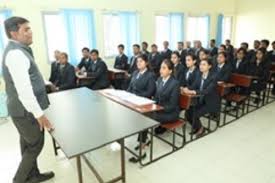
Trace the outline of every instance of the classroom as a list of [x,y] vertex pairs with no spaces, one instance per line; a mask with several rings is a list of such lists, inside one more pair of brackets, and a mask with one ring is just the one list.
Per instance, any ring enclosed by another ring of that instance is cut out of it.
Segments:
[[273,20],[275,16],[275,0],[263,0],[259,2],[248,0],[130,0],[77,0],[0,0],[0,183],[113,183],[117,182],[130,183],[275,183],[275,134],[275,28]]

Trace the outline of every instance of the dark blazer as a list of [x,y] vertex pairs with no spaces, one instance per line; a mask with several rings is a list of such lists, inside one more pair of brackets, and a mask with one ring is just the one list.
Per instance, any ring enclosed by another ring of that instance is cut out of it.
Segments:
[[267,82],[269,78],[270,62],[266,60],[262,61],[258,66],[255,59],[253,61],[249,63],[248,68],[247,74],[252,76],[256,76],[258,77],[257,81],[258,81],[253,87],[255,91],[259,91],[263,90],[266,86],[266,82]]
[[151,52],[149,55],[149,57],[148,57],[151,68],[157,76],[159,73],[160,68],[162,60],[161,56],[159,52],[157,52],[157,53],[153,55]]
[[150,98],[154,95],[155,89],[155,78],[154,73],[150,71],[147,69],[146,71],[137,78],[138,74],[139,74],[139,70],[134,71],[134,73],[132,74],[130,83],[128,88],[127,91],[143,97]]
[[240,62],[238,68],[237,67],[237,59],[235,59],[232,63],[232,73],[245,74],[247,74],[248,61],[244,59]]
[[232,67],[230,63],[225,63],[221,69],[219,71],[218,63],[215,67],[213,71],[215,72],[217,77],[217,81],[219,81],[228,82],[231,76],[232,72]]
[[93,78],[91,84],[91,89],[97,90],[98,89],[103,89],[109,87],[110,82],[109,84],[108,74],[108,70],[107,66],[104,61],[99,58],[95,64],[92,60],[92,62],[87,72],[87,76]]
[[167,51],[162,50],[164,51],[161,51],[161,56],[162,60],[167,59],[171,59],[172,51],[169,49],[165,50]]
[[54,83],[60,90],[64,90],[71,89],[76,87],[76,82],[75,69],[71,64],[67,63],[64,67],[64,68],[59,67],[56,81]]
[[180,84],[183,87],[190,87],[200,75],[200,72],[198,68],[197,67],[192,71],[194,72],[190,73],[188,78],[186,78],[186,76],[188,72],[189,69],[187,68],[185,68],[183,73],[183,77]]
[[180,63],[178,64],[176,64],[178,65],[174,67],[174,71],[173,72],[174,78],[180,82],[183,80],[184,74],[184,69],[185,69],[183,65]]
[[114,66],[114,68],[123,70],[127,70],[128,58],[125,54],[117,56],[116,55]]
[[166,82],[164,86],[163,85],[161,76],[157,81],[156,84],[156,92],[154,98],[157,104],[164,107],[163,111],[158,113],[159,115],[158,120],[164,122],[170,122],[178,119],[180,110],[179,106],[180,92],[180,86],[178,81],[172,76]]
[[130,60],[130,62],[128,66],[128,73],[131,74],[136,70],[137,70],[137,57],[133,56],[132,56]]
[[144,51],[142,49],[141,54],[144,54],[148,57],[150,53],[148,50]]
[[218,54],[218,48],[216,47],[211,48],[209,49],[210,53],[210,56],[213,57]]
[[56,61],[54,61],[51,65],[51,71],[49,81],[53,83],[56,81],[59,67],[59,63]]
[[275,54],[273,54],[274,50],[268,52],[268,57],[272,64],[275,64]]
[[194,90],[195,90],[198,95],[201,95],[198,105],[205,105],[208,110],[209,108],[209,112],[214,113],[219,111],[220,109],[220,97],[217,90],[217,78],[215,73],[210,71],[206,79],[203,84],[203,88],[201,91],[200,89],[202,78],[202,74],[200,74],[200,75],[191,86],[189,89]]
[[85,58],[82,58],[80,62],[77,67],[80,69],[82,69],[83,66],[87,72],[87,70],[88,70],[90,65],[92,61],[89,59],[87,62]]

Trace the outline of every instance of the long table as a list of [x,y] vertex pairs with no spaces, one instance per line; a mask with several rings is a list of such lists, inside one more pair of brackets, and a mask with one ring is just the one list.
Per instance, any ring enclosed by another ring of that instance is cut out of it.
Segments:
[[109,181],[110,183],[119,181],[126,182],[125,165],[125,150],[124,139],[128,137],[139,133],[144,130],[148,129],[152,130],[158,124],[157,122],[104,97],[101,95],[86,88],[79,88],[56,93],[49,94],[50,103],[51,103],[50,107],[46,112],[47,118],[52,122],[55,129],[51,134],[62,150],[68,159],[76,158],[77,162],[77,168],[79,183],[83,183],[81,163],[81,158],[83,158],[100,183],[105,183],[103,179],[92,165],[85,155],[87,153],[95,150],[114,142],[119,142],[121,146],[121,174],[117,177]]

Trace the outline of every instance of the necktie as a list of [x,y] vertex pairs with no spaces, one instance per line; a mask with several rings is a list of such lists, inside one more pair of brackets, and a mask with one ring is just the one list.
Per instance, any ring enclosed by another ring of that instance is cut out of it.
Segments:
[[141,73],[138,73],[137,77],[135,78],[138,79],[140,78]]
[[[203,89],[204,81],[206,79],[202,78],[200,86],[200,91],[204,90]],[[199,99],[199,103],[202,104],[203,102],[203,96],[200,96]]]
[[94,63],[92,63],[92,71],[95,71],[96,67],[96,64]]

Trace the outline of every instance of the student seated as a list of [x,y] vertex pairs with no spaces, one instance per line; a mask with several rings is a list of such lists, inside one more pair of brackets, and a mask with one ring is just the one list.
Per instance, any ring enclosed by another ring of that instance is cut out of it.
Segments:
[[265,51],[266,53],[269,46],[270,42],[270,41],[266,39],[262,39],[264,40],[261,40],[260,48],[263,48]]
[[208,60],[202,60],[199,67],[200,69],[201,74],[200,75],[192,85],[193,86],[183,89],[183,93],[195,95],[199,95],[199,97],[196,105],[188,109],[185,114],[186,119],[190,122],[192,126],[192,130],[190,134],[194,134],[198,137],[202,136],[204,134],[205,130],[201,123],[200,118],[204,115],[210,113],[218,113],[220,109],[220,99],[219,95],[217,91],[217,82],[215,73],[210,71],[212,66],[212,62]]
[[[269,51],[268,55],[269,53],[269,58],[271,62],[272,65],[275,65],[275,41],[273,41],[272,44],[272,49],[273,50]],[[272,95],[275,95],[275,83],[273,84]],[[275,75],[272,75],[273,78],[275,78]]]
[[209,56],[209,52],[207,50],[203,49],[201,49],[198,54],[198,56],[199,56],[196,64],[197,64],[198,67],[199,65],[201,60],[206,60],[210,59]]
[[195,51],[194,54],[195,54],[197,58],[199,58],[199,54],[201,50],[205,50],[202,46],[202,45],[201,41],[197,40],[198,41],[194,41],[194,45],[195,49],[194,47]]
[[136,66],[137,58],[141,53],[140,48],[141,47],[137,44],[134,44],[133,47],[133,55],[130,60],[130,62],[128,66],[128,73],[131,74],[136,70],[137,70],[137,64]]
[[225,52],[221,52],[219,53],[218,54],[217,60],[217,64],[213,69],[213,71],[216,73],[217,77],[217,82],[220,83],[228,82],[231,76],[232,70],[232,68],[231,63],[228,63],[227,58],[227,56]]
[[184,70],[183,74],[183,78],[180,82],[181,87],[185,88],[186,87],[190,87],[196,79],[197,78],[198,78],[200,74],[199,70],[196,65],[196,58],[194,54],[188,54],[186,57],[186,68]]
[[168,41],[164,41],[163,44],[164,49],[165,50],[161,51],[161,56],[162,60],[167,59],[171,59],[171,56],[172,52],[169,48],[169,42]]
[[88,69],[91,63],[90,55],[89,50],[90,52],[89,48],[86,48],[86,47],[82,49],[82,56],[83,56],[79,64],[77,65],[76,69],[77,73],[79,71],[86,72]]
[[232,63],[232,71],[233,73],[242,74],[246,74],[247,72],[248,60],[246,60],[246,50],[242,48],[239,48],[237,51],[237,56]]
[[258,104],[260,101],[260,94],[266,87],[266,86],[269,76],[270,62],[268,61],[265,48],[261,48],[257,50],[257,51],[255,60],[249,63],[248,68],[248,75],[254,76],[258,78],[254,80],[253,81],[251,85],[250,90],[255,92],[257,96],[255,100],[254,101],[255,104]]
[[[156,83],[156,91],[153,99],[157,102],[155,103],[163,107],[164,107],[164,111],[156,112],[150,115],[153,119],[157,121],[161,124],[172,122],[175,122],[179,117],[180,108],[179,107],[179,103],[180,89],[179,82],[174,78],[172,74],[173,70],[173,64],[169,59],[168,61],[167,59],[162,62],[160,70],[160,76],[158,79]],[[148,138],[147,137],[147,130],[143,132],[142,132],[138,139],[138,141],[142,141],[142,148],[145,148],[150,142],[151,141],[147,142]],[[167,130],[160,126],[156,128],[155,129],[155,134],[159,135],[164,133]],[[138,159],[134,158],[130,158],[129,161],[135,163],[139,161],[139,159],[143,159],[147,156],[144,153],[141,158],[140,156]],[[138,145],[135,149],[136,150],[140,149]]]
[[268,52],[268,56],[272,64],[275,64],[275,41],[273,41],[272,44],[272,50]]
[[259,40],[254,40],[254,41],[253,45],[254,49],[249,50],[246,57],[247,61],[252,61],[250,60],[255,59],[257,50],[260,48],[260,44],[261,44]]
[[143,43],[142,41],[142,49],[141,54],[144,54],[148,57],[150,53],[148,50],[148,43],[144,41]]
[[149,62],[147,56],[144,54],[143,54],[137,57],[137,70],[132,74],[130,83],[128,88],[127,91],[135,94],[136,95],[148,98],[151,98],[153,95],[155,91],[155,77],[154,73],[150,70],[149,66]]
[[180,58],[180,63],[184,65],[185,67],[185,58],[187,54],[186,50],[184,50],[184,44],[181,40],[179,43],[178,41],[177,51],[179,52]]
[[99,53],[98,50],[94,49],[90,52],[91,63],[89,69],[88,67],[87,76],[92,78],[89,87],[90,89],[95,90],[104,89],[109,87],[108,70],[107,66],[103,60],[99,57]]
[[124,50],[125,48],[123,44],[119,44],[121,45],[118,45],[118,51],[119,55],[117,57],[116,55],[114,66],[114,68],[122,70],[127,70],[128,57],[124,54]]
[[55,50],[54,55],[55,59],[56,60],[52,62],[51,65],[51,71],[49,81],[53,83],[56,79],[59,67],[59,61],[60,53],[62,53],[58,50]]
[[60,53],[59,60],[59,66],[56,79],[53,83],[53,85],[52,92],[65,90],[72,89],[76,87],[76,83],[75,68],[69,63],[68,62],[68,56],[67,54],[63,52],[64,53]]
[[151,53],[149,55],[149,57],[148,57],[151,68],[154,72],[156,76],[159,76],[159,72],[162,59],[160,53],[158,51],[158,46],[156,44],[152,44],[151,47]]
[[179,52],[175,51],[174,51],[171,56],[171,60],[173,64],[174,68],[173,75],[176,80],[180,82],[183,80],[184,74],[184,67],[181,63],[180,61],[180,57]]
[[218,53],[218,48],[216,47],[216,43],[215,39],[211,39],[210,42],[210,50],[209,48],[210,56],[211,58],[215,57]]

